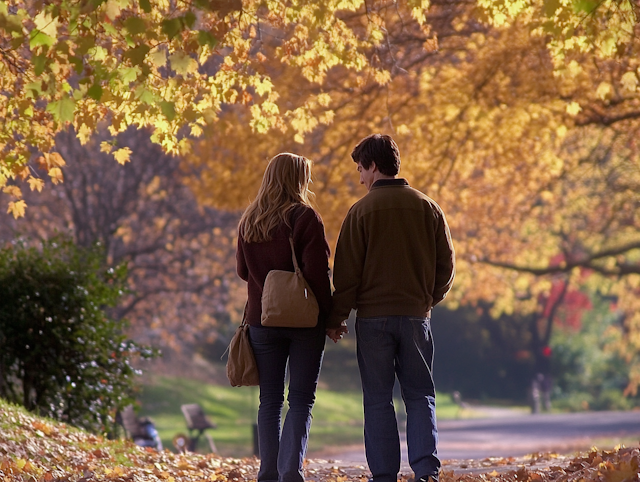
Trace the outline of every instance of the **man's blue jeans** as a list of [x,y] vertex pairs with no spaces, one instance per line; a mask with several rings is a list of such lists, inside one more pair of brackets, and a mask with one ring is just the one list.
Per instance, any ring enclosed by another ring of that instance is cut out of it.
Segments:
[[356,318],[357,354],[363,389],[365,446],[367,461],[375,482],[396,482],[401,460],[400,444],[395,410],[393,403],[393,388],[397,374],[407,414],[407,439],[409,464],[417,477],[438,474],[440,465],[436,450],[437,438],[435,407],[435,390],[432,375],[433,347],[429,318],[396,316],[370,318]]
[[[260,403],[258,414],[258,438],[261,462],[257,480],[261,482],[300,482],[304,481],[303,468],[311,422],[311,415],[325,345],[325,328],[320,324],[314,328],[276,328],[250,327],[249,335],[259,371]],[[287,361],[289,366],[289,385],[288,398],[289,408],[281,432],[281,417],[284,401],[285,380]]]

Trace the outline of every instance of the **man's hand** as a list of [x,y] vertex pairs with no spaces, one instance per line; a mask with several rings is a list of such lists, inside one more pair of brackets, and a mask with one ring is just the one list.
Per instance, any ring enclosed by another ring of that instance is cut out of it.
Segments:
[[336,343],[341,339],[342,339],[343,335],[348,333],[348,329],[345,321],[343,323],[340,327],[336,328],[328,329],[326,331],[327,336],[331,339]]

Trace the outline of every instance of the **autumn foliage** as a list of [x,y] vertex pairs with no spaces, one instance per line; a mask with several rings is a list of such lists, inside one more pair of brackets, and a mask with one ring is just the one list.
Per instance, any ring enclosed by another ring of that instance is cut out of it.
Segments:
[[[402,175],[442,205],[452,230],[459,262],[457,280],[448,305],[490,306],[492,316],[531,316],[542,345],[559,310],[548,309],[554,287],[565,286],[567,301],[592,292],[611,300],[621,322],[611,328],[609,349],[626,358],[630,394],[640,383],[640,170],[638,166],[640,127],[640,33],[638,3],[628,0],[533,1],[489,0],[476,2],[408,0],[402,2],[366,1],[199,0],[189,3],[142,0],[110,0],[33,2],[0,0],[0,113],[4,121],[0,137],[0,182],[12,217],[25,216],[27,190],[38,192],[63,181],[66,164],[64,146],[55,143],[55,133],[73,132],[82,144],[97,142],[93,132],[109,130],[112,135],[143,126],[165,151],[181,157],[185,183],[202,205],[241,211],[256,191],[267,159],[281,150],[300,152],[315,161],[314,192],[333,247],[346,209],[365,192],[358,185],[348,153],[361,137],[379,131],[390,133],[399,143],[403,159]],[[135,146],[104,138],[97,149],[123,165],[134,159]],[[241,302],[223,293],[221,305],[236,315]],[[203,234],[193,246],[215,243],[218,237]],[[131,225],[109,235],[131,239]],[[181,245],[189,253],[191,239]],[[211,321],[203,312],[197,319]]]

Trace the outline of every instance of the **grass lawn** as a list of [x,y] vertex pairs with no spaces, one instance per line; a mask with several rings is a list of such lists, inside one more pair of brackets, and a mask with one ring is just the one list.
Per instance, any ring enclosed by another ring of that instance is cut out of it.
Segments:
[[[236,457],[251,455],[253,451],[253,426],[256,419],[259,391],[257,387],[234,388],[227,386],[209,385],[205,383],[178,377],[154,376],[143,386],[140,398],[141,406],[139,414],[153,419],[160,434],[164,446],[173,450],[172,439],[178,433],[188,434],[180,405],[188,403],[199,403],[211,420],[217,424],[217,429],[207,431],[213,438],[221,455]],[[336,391],[320,388],[317,393],[309,444],[309,451],[316,451],[326,447],[361,443],[363,439],[362,430],[363,411],[360,391]],[[459,408],[448,395],[437,396],[437,415],[439,419],[456,418],[459,414]],[[396,400],[400,422],[405,418],[402,401]],[[203,436],[197,449],[202,452],[208,451],[208,445]]]

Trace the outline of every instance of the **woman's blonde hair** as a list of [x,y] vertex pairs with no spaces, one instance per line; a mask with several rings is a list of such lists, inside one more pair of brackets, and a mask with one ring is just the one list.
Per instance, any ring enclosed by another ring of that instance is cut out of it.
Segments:
[[272,158],[267,165],[257,196],[244,212],[239,223],[239,233],[246,242],[262,242],[270,240],[274,229],[283,222],[289,227],[288,213],[291,208],[298,203],[310,206],[310,197],[314,195],[308,189],[311,178],[311,161],[303,156],[287,153],[280,153]]

